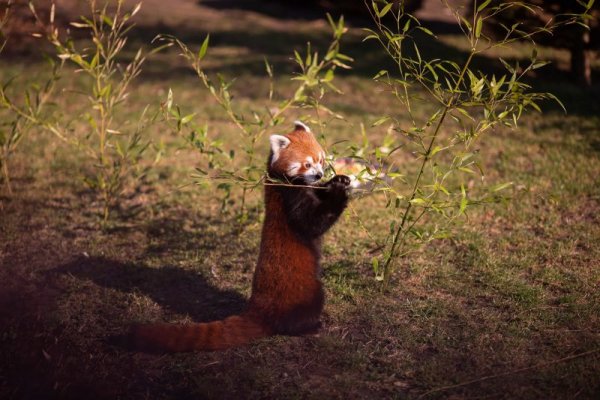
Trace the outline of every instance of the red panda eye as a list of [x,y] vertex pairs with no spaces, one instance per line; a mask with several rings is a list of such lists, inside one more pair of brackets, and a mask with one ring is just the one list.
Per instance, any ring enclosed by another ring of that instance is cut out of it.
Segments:
[[304,164],[304,166],[306,169],[310,169],[311,168],[311,164],[307,162],[307,163]]

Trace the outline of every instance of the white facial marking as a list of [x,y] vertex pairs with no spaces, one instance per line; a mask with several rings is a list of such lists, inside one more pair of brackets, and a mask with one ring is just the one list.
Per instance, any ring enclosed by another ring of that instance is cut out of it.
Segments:
[[291,165],[287,168],[286,172],[288,176],[293,176],[297,175],[297,173],[301,166],[301,163],[297,162],[294,162],[290,164]]
[[294,125],[296,129],[300,129],[310,133],[311,131],[309,127],[301,121],[297,120],[298,121],[294,121]]
[[271,148],[273,155],[271,162],[271,164],[275,163],[275,162],[279,157],[281,150],[286,148],[290,144],[290,140],[286,137],[281,135],[271,135],[269,141],[270,139]]

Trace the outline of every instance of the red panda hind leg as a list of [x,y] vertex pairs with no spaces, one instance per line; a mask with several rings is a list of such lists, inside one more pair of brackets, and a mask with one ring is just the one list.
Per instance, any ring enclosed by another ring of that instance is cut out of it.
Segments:
[[287,312],[271,322],[270,325],[275,333],[283,335],[289,335],[294,336],[306,334],[314,334],[321,328],[322,324],[320,318],[324,304],[324,294],[320,283],[314,292],[311,300],[303,303],[292,306]]

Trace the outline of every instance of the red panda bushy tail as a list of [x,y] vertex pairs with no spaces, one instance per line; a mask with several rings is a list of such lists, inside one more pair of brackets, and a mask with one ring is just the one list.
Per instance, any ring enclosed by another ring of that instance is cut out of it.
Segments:
[[256,339],[270,335],[268,331],[262,324],[246,315],[235,315],[225,319],[206,323],[184,324],[150,324],[133,326],[130,335],[131,344],[137,349],[150,351],[181,352],[200,350],[209,351],[226,349],[247,344]]

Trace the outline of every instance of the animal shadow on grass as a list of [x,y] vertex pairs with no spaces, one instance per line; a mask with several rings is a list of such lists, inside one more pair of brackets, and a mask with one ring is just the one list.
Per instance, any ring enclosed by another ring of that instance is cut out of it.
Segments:
[[[236,292],[228,290],[222,290],[210,285],[203,276],[195,271],[171,266],[156,268],[137,263],[125,263],[102,257],[95,257],[85,258],[81,257],[56,269],[55,273],[68,275],[81,280],[89,280],[102,287],[116,290],[126,294],[139,294],[147,296],[163,308],[165,315],[179,314],[188,316],[195,322],[205,322],[222,319],[230,315],[240,313],[243,309],[246,302],[243,296]],[[107,344],[123,348],[131,349],[129,341],[129,329],[132,324],[140,321],[140,316],[132,313],[125,316],[114,313],[114,324],[116,329],[121,324],[120,333],[107,338]],[[106,310],[95,311],[105,313],[110,318],[111,310],[118,309],[122,310],[122,305],[107,305]],[[156,322],[156,316],[152,316],[150,321],[142,322]],[[116,301],[123,301],[117,296]]]

